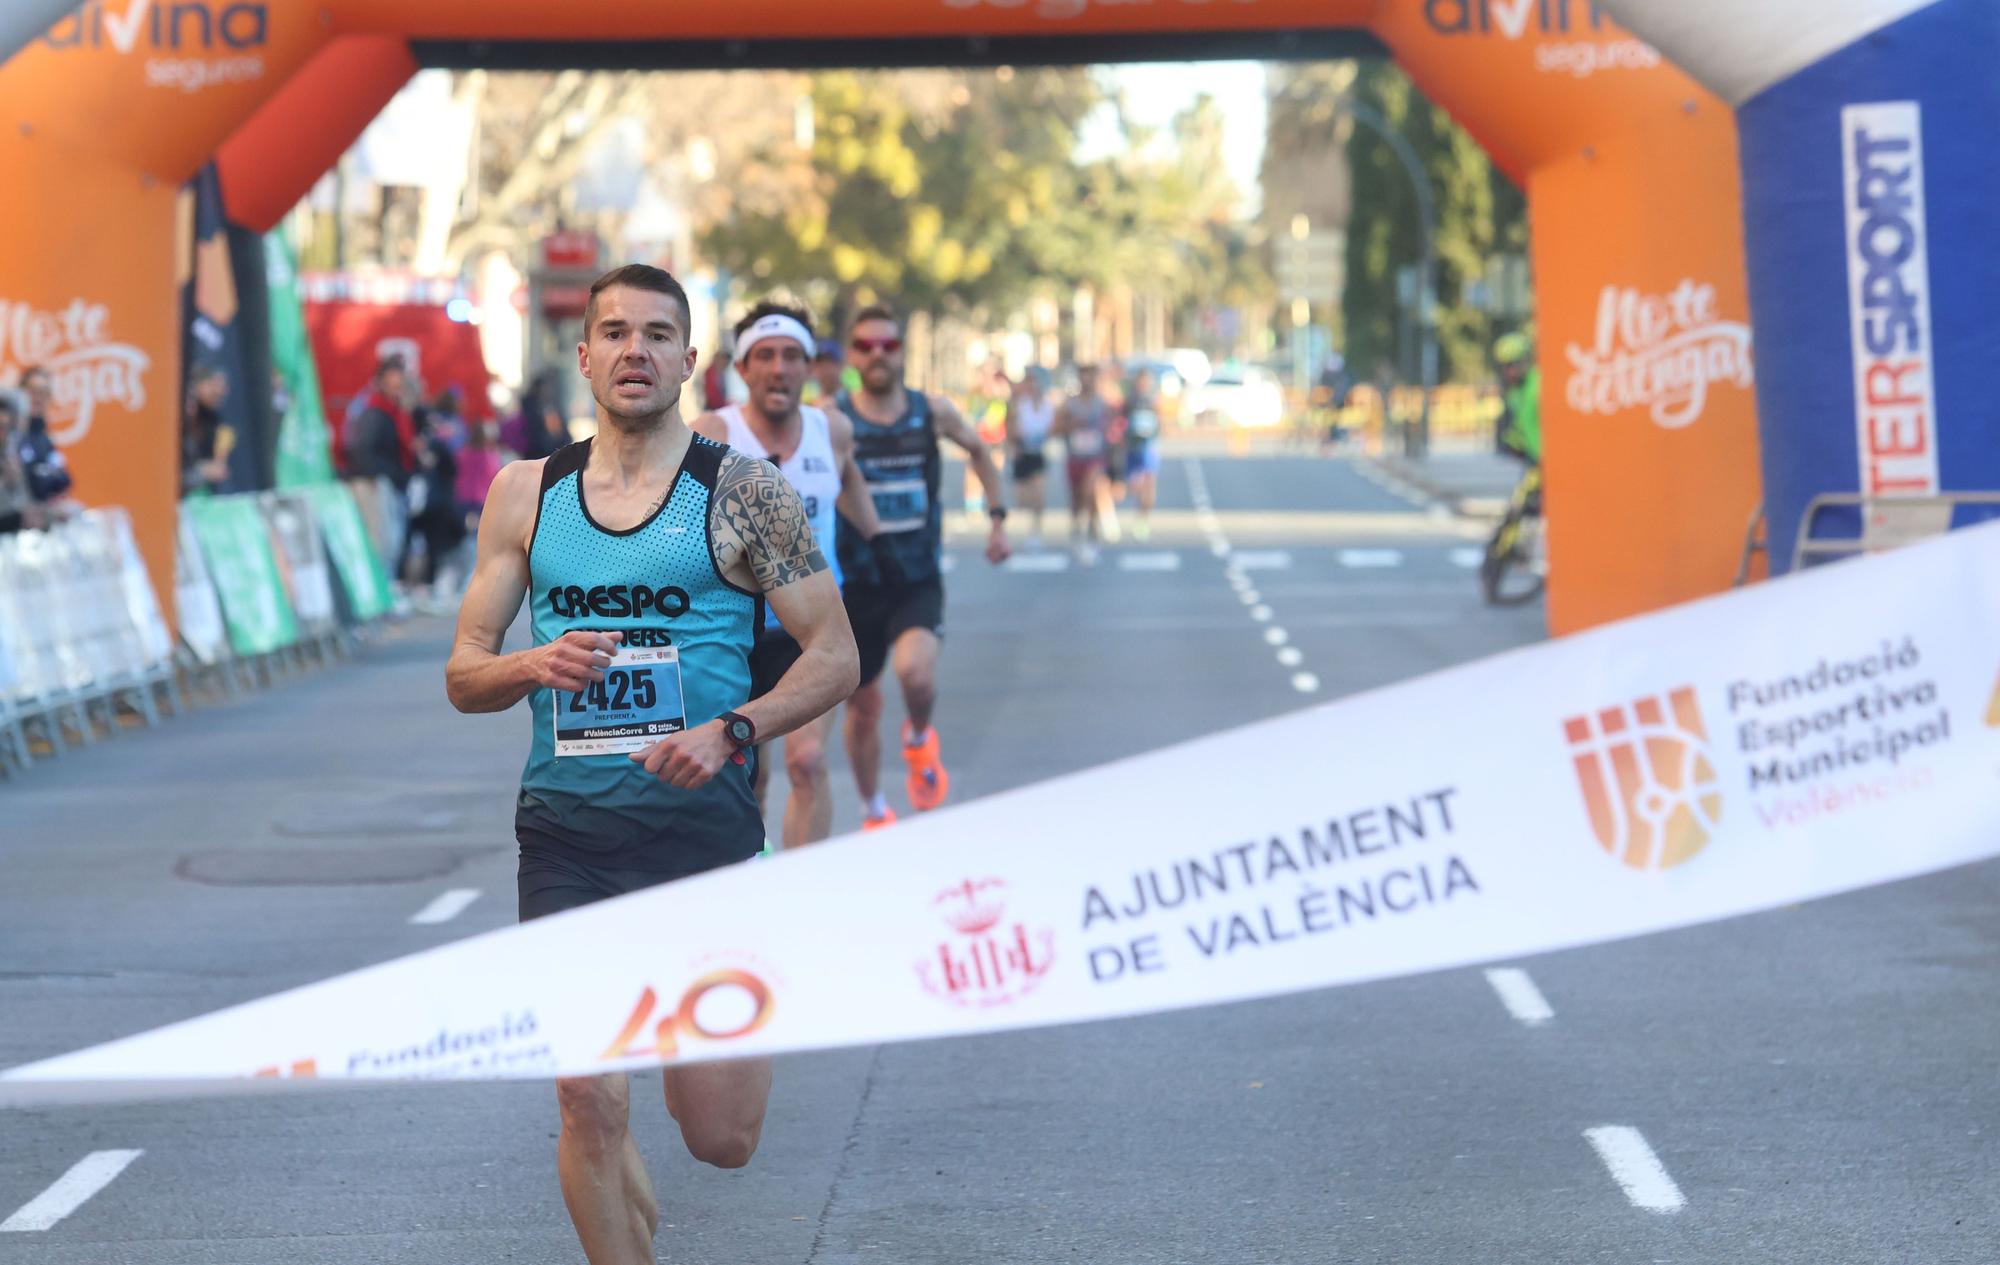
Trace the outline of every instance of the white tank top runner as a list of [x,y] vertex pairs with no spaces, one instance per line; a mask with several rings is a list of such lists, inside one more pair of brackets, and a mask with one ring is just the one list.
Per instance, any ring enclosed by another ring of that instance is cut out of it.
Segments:
[[1034,452],[1039,450],[1052,430],[1055,410],[1054,405],[1045,400],[1017,401],[1014,405],[1022,447],[1025,451]]
[[[802,433],[798,449],[778,467],[800,496],[817,542],[839,584],[841,579],[835,546],[836,515],[835,504],[841,488],[839,469],[833,449],[827,417],[820,408],[801,405]],[[726,424],[728,445],[757,459],[772,460],[772,456],[744,418],[741,405],[730,404],[717,412]]]

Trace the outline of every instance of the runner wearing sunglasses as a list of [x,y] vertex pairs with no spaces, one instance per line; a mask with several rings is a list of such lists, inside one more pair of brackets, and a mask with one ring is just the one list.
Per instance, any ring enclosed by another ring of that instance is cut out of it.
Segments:
[[[988,446],[949,399],[905,388],[903,343],[899,319],[886,307],[862,309],[850,328],[849,355],[861,378],[860,388],[837,401],[853,423],[856,463],[867,481],[882,531],[872,546],[843,520],[838,525],[838,559],[846,581],[844,598],[861,658],[861,684],[848,701],[843,734],[864,811],[864,830],[893,823],[895,816],[880,788],[882,694],[878,679],[885,665],[893,666],[907,713],[902,742],[910,804],[919,811],[933,810],[945,801],[950,787],[932,717],[937,695],[936,672],[943,626],[939,436],[961,446],[983,490],[991,521],[985,556],[996,566],[1009,556],[1003,484]],[[878,560],[878,551],[894,559],[887,569]]]

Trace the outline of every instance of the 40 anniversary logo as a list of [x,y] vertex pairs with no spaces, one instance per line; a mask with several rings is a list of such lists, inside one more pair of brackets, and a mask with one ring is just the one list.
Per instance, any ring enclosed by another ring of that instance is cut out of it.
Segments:
[[646,985],[616,1037],[599,1057],[605,1062],[656,1057],[667,1061],[679,1056],[682,1040],[721,1042],[744,1038],[767,1025],[775,1009],[773,986],[754,971],[737,965],[710,970],[693,981],[673,1004],[662,1010],[656,989]]

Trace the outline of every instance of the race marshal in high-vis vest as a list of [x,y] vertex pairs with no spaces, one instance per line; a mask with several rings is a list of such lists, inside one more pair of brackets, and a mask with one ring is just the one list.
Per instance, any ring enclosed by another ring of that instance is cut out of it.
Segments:
[[[478,556],[446,673],[449,698],[463,712],[501,711],[528,699],[531,738],[516,807],[519,914],[525,921],[752,858],[764,848],[764,830],[751,785],[756,744],[806,726],[851,693],[858,680],[858,656],[834,577],[798,493],[774,465],[695,434],[681,416],[681,391],[695,370],[687,295],[667,272],[635,264],[604,275],[591,288],[577,360],[595,401],[596,433],[545,458],[506,465],[492,487],[479,531]],[[628,1139],[628,1086],[620,1074],[558,1081],[564,1129],[559,1170],[567,1204],[587,1253],[650,1258],[658,1207]],[[667,1070],[664,1090],[691,1154],[714,1164],[739,1167],[756,1147],[772,1076],[767,1059]],[[752,699],[750,655],[769,609],[798,641],[801,653],[769,690]],[[531,613],[531,646],[504,654],[502,637],[526,600]],[[627,1034],[606,1051],[613,1062],[637,1039]]]

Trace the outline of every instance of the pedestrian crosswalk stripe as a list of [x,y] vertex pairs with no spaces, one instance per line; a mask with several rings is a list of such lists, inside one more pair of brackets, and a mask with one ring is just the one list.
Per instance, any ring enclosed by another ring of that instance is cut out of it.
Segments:
[[1278,570],[1287,569],[1292,566],[1292,555],[1286,550],[1239,550],[1234,556],[1233,561],[1236,567],[1242,570]]
[[1342,549],[1337,556],[1341,566],[1352,568],[1386,568],[1402,565],[1403,557],[1401,551],[1390,549]]
[[1049,552],[1017,554],[1010,557],[1005,565],[1007,570],[1015,572],[1044,573],[1064,572],[1070,568],[1070,556],[1064,553]]
[[1167,572],[1180,570],[1181,556],[1175,551],[1153,551],[1149,552],[1138,552],[1120,555],[1118,565],[1122,571]]

